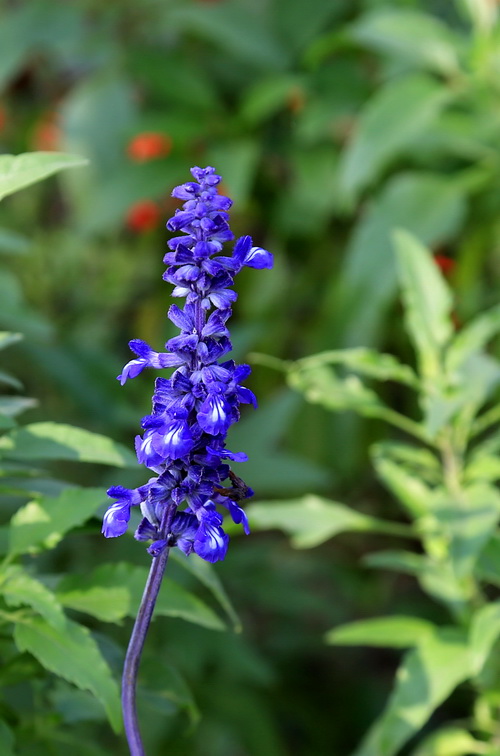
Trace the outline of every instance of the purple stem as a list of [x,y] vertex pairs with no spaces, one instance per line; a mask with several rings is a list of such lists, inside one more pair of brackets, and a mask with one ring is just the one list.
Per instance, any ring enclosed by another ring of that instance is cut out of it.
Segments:
[[[137,616],[135,621],[125,659],[122,680],[122,707],[125,731],[131,756],[146,756],[141,738],[136,707],[136,688],[138,671],[143,648],[169,555],[169,548],[165,548],[157,557],[153,557],[152,563]],[[168,534],[176,509],[175,504],[170,504],[164,511],[160,528],[160,534]]]

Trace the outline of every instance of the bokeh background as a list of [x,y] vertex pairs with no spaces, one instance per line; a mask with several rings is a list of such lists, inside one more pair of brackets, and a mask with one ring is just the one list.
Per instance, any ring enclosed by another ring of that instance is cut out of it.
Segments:
[[[275,253],[275,270],[240,274],[233,326],[236,359],[253,363],[251,386],[261,401],[258,413],[247,409],[229,447],[248,452],[250,460],[240,472],[256,491],[257,500],[286,499],[310,492],[329,495],[368,514],[398,516],[396,505],[377,483],[368,461],[368,445],[388,434],[381,425],[307,405],[256,352],[290,360],[332,347],[376,346],[411,361],[412,356],[403,337],[390,233],[404,226],[429,245],[456,292],[456,324],[498,301],[500,270],[500,33],[495,0],[114,0],[104,3],[93,0],[0,2],[0,150],[4,153],[57,150],[89,157],[89,167],[69,171],[7,199],[0,208],[0,328],[24,333],[25,340],[9,350],[7,364],[40,403],[25,416],[30,421],[50,419],[97,431],[131,446],[141,417],[148,411],[153,380],[148,374],[120,389],[115,377],[129,357],[127,341],[140,337],[159,349],[168,336],[169,285],[162,282],[165,224],[178,203],[170,198],[171,187],[187,179],[190,166],[215,165],[233,202],[233,230]],[[216,569],[244,623],[242,634],[210,631],[175,619],[159,618],[152,629],[144,660],[144,676],[159,689],[176,676],[176,693],[143,699],[141,715],[148,753],[205,756],[342,756],[352,751],[386,700],[400,655],[393,651],[327,647],[323,634],[334,625],[354,619],[406,611],[439,621],[441,612],[406,578],[362,566],[373,536],[343,535],[313,550],[293,550],[284,534],[274,531],[241,538],[235,531],[228,557]],[[126,747],[87,700],[73,699],[59,682],[39,691],[55,726],[80,735],[80,756],[102,750],[124,756]],[[104,542],[96,519],[45,557],[45,571],[81,572],[106,560],[147,564],[145,549],[128,537]],[[57,474],[82,485],[141,485],[145,472],[66,464]],[[130,628],[89,621],[117,674]],[[466,688],[453,696],[430,723],[464,714],[470,702]],[[386,400],[403,412],[413,412],[406,399],[387,386]],[[41,703],[15,690],[32,717]],[[64,753],[59,741],[48,739],[45,753]],[[47,718],[39,723],[41,738],[50,730]]]

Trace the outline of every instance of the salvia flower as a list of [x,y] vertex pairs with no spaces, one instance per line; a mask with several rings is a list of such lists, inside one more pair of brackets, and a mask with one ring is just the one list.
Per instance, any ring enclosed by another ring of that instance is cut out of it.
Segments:
[[[158,352],[141,340],[130,341],[130,347],[135,357],[126,364],[118,378],[122,384],[138,375],[146,368],[175,368],[170,378],[156,378],[151,414],[142,419],[142,434],[136,437],[137,459],[155,474],[145,485],[131,490],[115,485],[107,493],[114,500],[104,516],[103,532],[106,537],[116,537],[126,532],[132,507],[139,506],[143,517],[134,536],[139,540],[152,542],[147,551],[157,557],[164,549],[175,545],[187,554],[194,552],[209,562],[225,559],[229,538],[223,528],[221,509],[226,509],[233,520],[249,532],[246,515],[237,502],[253,493],[232,471],[227,461],[242,462],[246,455],[225,449],[228,428],[239,419],[240,403],[257,405],[254,394],[240,383],[251,373],[249,365],[237,365],[227,357],[232,348],[227,322],[237,295],[232,288],[235,275],[245,266],[261,269],[272,267],[273,257],[268,251],[252,244],[249,235],[237,240],[230,254],[224,253],[223,245],[234,238],[228,223],[232,200],[216,192],[221,179],[212,167],[191,169],[193,180],[175,188],[171,196],[185,201],[166,225],[176,235],[168,242],[169,250],[163,259],[167,266],[163,278],[174,286],[172,296],[185,299],[184,307],[172,304],[167,317],[181,332],[166,343],[164,352]],[[167,508],[173,508],[168,533],[162,530]],[[231,486],[225,487],[224,482],[229,476]]]

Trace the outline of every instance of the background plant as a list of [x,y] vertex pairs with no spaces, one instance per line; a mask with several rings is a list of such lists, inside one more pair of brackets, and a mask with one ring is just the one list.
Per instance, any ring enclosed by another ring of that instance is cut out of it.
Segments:
[[[455,322],[459,325],[497,304],[498,272],[497,8],[490,2],[423,0],[290,1],[116,2],[110,6],[82,0],[65,5],[47,1],[2,3],[0,147],[9,154],[55,147],[91,157],[91,168],[66,173],[5,199],[0,208],[2,262],[0,328],[26,335],[8,351],[10,369],[41,402],[26,413],[29,424],[50,420],[104,434],[131,446],[139,406],[148,408],[147,387],[134,386],[119,393],[114,380],[127,356],[122,347],[133,336],[158,344],[172,335],[159,326],[164,305],[158,249],[163,242],[162,221],[172,214],[165,194],[192,165],[214,164],[225,177],[228,193],[235,198],[235,233],[249,232],[277,254],[277,263],[264,288],[242,273],[235,344],[240,362],[251,349],[291,361],[326,350],[369,346],[411,361],[400,321],[391,231],[405,227],[431,249],[455,294]],[[244,619],[245,635],[211,633],[184,622],[158,619],[151,638],[151,668],[159,657],[176,665],[204,716],[190,735],[184,707],[173,704],[168,690],[145,710],[151,751],[202,753],[351,753],[388,696],[400,652],[382,648],[327,648],[322,639],[328,628],[353,620],[395,614],[418,616],[440,626],[451,622],[446,611],[401,573],[362,568],[359,558],[375,548],[393,548],[393,536],[346,532],[312,550],[295,551],[277,531],[238,541],[230,563],[217,570]],[[279,372],[255,365],[252,388],[261,400],[261,412],[242,421],[230,444],[249,453],[248,481],[262,498],[293,499],[310,492],[343,501],[363,515],[401,525],[401,512],[377,481],[369,461],[368,446],[394,438],[383,423],[348,412],[331,414],[284,387]],[[97,531],[75,533],[78,549],[61,544],[43,556],[46,572],[82,576],[91,564],[130,560],[128,543],[102,553]],[[103,489],[117,479],[105,465],[50,462],[57,477]],[[380,383],[380,396],[390,408],[411,419],[418,415],[414,395],[398,383]],[[427,727],[470,716],[470,690],[465,684],[441,706]],[[116,649],[124,646],[129,626],[96,625]],[[123,483],[131,487],[142,483],[135,469],[126,468]],[[189,587],[188,576],[179,565],[175,579]],[[494,338],[489,353],[499,354]]]

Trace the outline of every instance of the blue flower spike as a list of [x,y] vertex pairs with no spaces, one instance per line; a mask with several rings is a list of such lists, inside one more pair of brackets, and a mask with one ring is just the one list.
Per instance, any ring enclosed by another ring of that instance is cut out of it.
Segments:
[[[185,202],[167,223],[168,230],[177,234],[168,242],[169,250],[163,260],[168,266],[162,278],[174,286],[172,296],[185,299],[184,308],[172,303],[167,317],[181,332],[165,344],[166,352],[157,352],[140,339],[131,340],[130,347],[136,357],[126,364],[118,378],[122,384],[138,375],[146,368],[174,368],[171,378],[156,378],[152,412],[142,420],[143,434],[136,439],[137,460],[156,474],[143,486],[132,491],[116,485],[107,492],[114,501],[105,513],[102,532],[108,539],[126,533],[132,506],[140,506],[143,518],[135,534],[135,539],[152,542],[147,551],[155,557],[174,545],[187,554],[194,552],[211,563],[225,558],[229,540],[219,508],[227,509],[234,522],[242,524],[248,534],[248,525],[245,514],[224,482],[232,472],[225,460],[244,461],[246,455],[231,452],[224,447],[228,430],[239,418],[240,403],[257,404],[253,393],[239,383],[250,374],[249,366],[236,364],[226,357],[232,348],[227,323],[238,295],[232,288],[235,275],[245,266],[260,269],[273,267],[273,255],[266,250],[253,244],[249,235],[237,239],[231,255],[223,254],[223,245],[235,239],[228,224],[231,200],[216,191],[221,179],[212,167],[191,169],[193,180],[175,188],[171,195]],[[252,494],[251,488],[243,487],[244,497]]]

